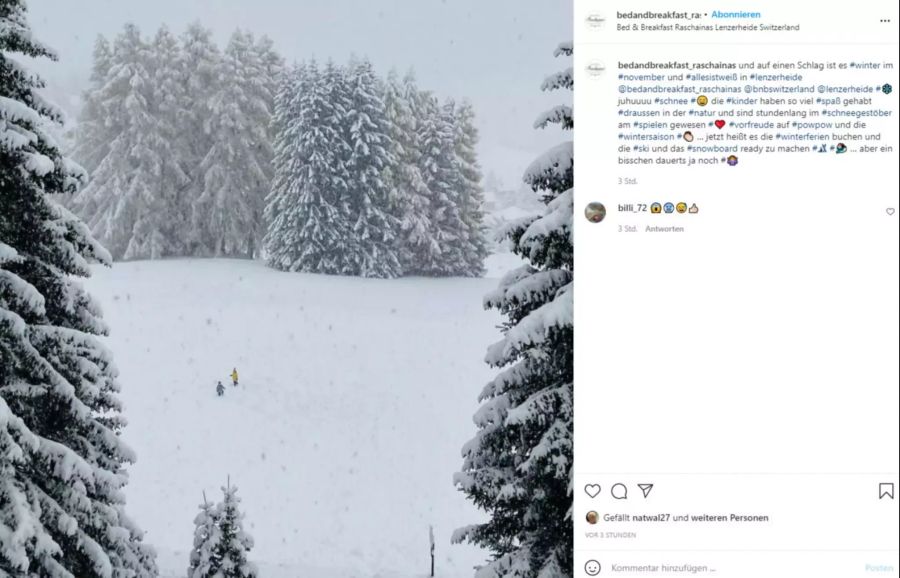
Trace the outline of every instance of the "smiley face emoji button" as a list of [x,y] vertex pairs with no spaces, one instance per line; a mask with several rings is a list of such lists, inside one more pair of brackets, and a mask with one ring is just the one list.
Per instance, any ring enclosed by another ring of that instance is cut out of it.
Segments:
[[707,105],[708,103],[708,97],[705,95],[701,95],[697,97],[696,101],[697,105],[702,107]]

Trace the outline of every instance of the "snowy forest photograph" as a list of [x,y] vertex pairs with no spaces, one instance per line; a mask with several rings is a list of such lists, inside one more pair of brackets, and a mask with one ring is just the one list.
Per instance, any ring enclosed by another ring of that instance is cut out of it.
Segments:
[[572,7],[557,0],[428,0],[285,2],[278,0],[0,0],[0,578],[572,578],[573,276]]

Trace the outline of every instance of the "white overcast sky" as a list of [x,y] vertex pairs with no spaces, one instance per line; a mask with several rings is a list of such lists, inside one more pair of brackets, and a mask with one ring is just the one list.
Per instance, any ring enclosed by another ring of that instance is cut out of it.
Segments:
[[440,97],[469,98],[476,108],[481,135],[480,158],[485,173],[493,172],[509,186],[517,185],[526,166],[542,151],[565,138],[557,129],[533,130],[533,120],[540,112],[571,94],[545,95],[539,89],[545,75],[572,64],[564,58],[555,59],[552,52],[559,42],[572,38],[572,0],[99,0],[28,0],[29,16],[35,35],[59,53],[59,63],[34,63],[38,71],[48,80],[51,96],[70,114],[77,99],[73,98],[84,86],[89,73],[93,43],[97,35],[115,36],[126,22],[136,23],[147,36],[164,22],[177,34],[197,19],[214,32],[221,46],[235,27],[270,36],[288,61],[310,58],[345,60],[352,54],[369,56],[379,70],[415,68],[421,87],[435,91]]

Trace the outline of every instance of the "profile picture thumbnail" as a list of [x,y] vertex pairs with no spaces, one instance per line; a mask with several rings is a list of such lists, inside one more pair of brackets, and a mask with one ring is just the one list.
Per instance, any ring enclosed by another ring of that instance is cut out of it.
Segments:
[[599,519],[599,515],[598,512],[594,511],[589,511],[586,515],[586,520],[589,524],[593,525],[598,523]]
[[587,205],[585,209],[585,216],[587,220],[593,223],[600,223],[605,219],[606,213],[606,208],[602,203],[596,202],[592,202]]

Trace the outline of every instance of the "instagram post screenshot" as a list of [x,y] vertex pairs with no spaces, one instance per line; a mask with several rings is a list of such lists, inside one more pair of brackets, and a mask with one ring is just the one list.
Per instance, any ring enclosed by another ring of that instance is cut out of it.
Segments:
[[0,0],[0,578],[582,578],[586,577],[851,578],[900,576],[900,38],[900,7],[889,0],[811,3],[674,0],[154,0]]

